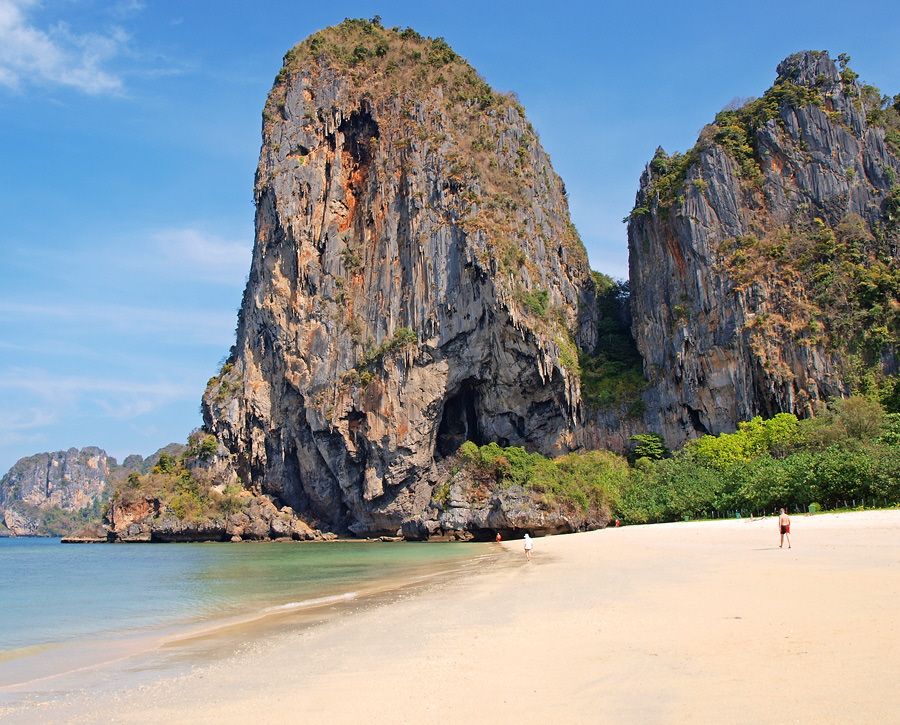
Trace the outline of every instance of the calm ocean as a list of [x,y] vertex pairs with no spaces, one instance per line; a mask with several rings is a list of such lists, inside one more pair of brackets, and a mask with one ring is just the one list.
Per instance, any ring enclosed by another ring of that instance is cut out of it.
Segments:
[[489,544],[345,542],[307,543],[61,545],[58,539],[0,538],[0,689],[57,674],[61,668],[80,666],[90,660],[84,653],[97,650],[98,642],[109,648],[128,649],[116,643],[164,638],[272,614],[311,609],[322,603],[355,600],[381,588],[413,583],[440,573],[459,570],[497,554]]

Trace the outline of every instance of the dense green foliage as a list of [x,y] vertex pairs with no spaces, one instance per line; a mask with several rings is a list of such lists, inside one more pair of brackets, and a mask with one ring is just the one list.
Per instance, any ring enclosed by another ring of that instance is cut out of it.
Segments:
[[406,327],[401,327],[396,330],[392,336],[384,341],[379,345],[370,347],[365,353],[360,363],[360,367],[375,367],[380,365],[385,356],[393,353],[417,346],[418,340],[416,333],[410,328]]
[[670,452],[666,446],[663,438],[656,434],[647,433],[634,435],[629,438],[635,445],[628,455],[629,462],[633,464],[639,459],[660,460],[670,457]]
[[546,318],[549,307],[549,294],[547,290],[539,290],[530,292],[523,290],[519,290],[517,297],[522,305],[534,316],[542,319]]
[[683,201],[685,192],[685,180],[690,169],[697,161],[699,157],[699,146],[696,146],[684,154],[676,153],[670,156],[661,148],[657,149],[650,163],[650,169],[653,175],[652,186],[645,196],[645,203],[634,208],[630,214],[630,218],[636,218],[650,214],[650,206],[658,195],[658,208],[663,217],[667,218],[669,209]]
[[643,375],[643,362],[631,332],[627,309],[629,290],[628,282],[616,281],[606,275],[596,272],[592,272],[599,315],[597,344],[593,351],[579,354],[581,387],[583,399],[589,406],[602,410],[623,406],[632,414],[642,413],[642,401],[640,396],[646,385]]
[[342,377],[342,384],[360,386],[364,388],[373,380],[375,374],[381,370],[385,357],[407,350],[418,347],[418,338],[414,330],[407,327],[402,327],[397,329],[391,337],[386,339],[378,345],[372,345],[368,347],[361,357],[357,367],[345,372]]
[[798,108],[811,105],[822,107],[824,103],[822,94],[816,89],[794,83],[787,79],[778,79],[774,85],[764,93],[763,97],[751,100],[738,108],[723,110],[716,115],[714,124],[705,131],[708,137],[721,146],[737,161],[745,178],[756,179],[760,174],[756,131],[773,119],[780,119],[780,109],[786,105]]
[[879,506],[900,504],[900,416],[885,413],[879,403],[859,396],[836,402],[828,412],[815,419],[801,421],[791,414],[780,414],[766,421],[758,418],[742,423],[736,433],[702,437],[687,444],[674,458],[654,462],[644,459],[637,461],[632,478],[615,505],[616,512],[627,522],[649,522],[738,513],[759,514],[781,506],[804,512],[811,504],[831,509],[852,506]]
[[[883,128],[885,132],[885,141],[894,155],[900,156],[900,94],[893,96],[882,95],[880,90],[874,86],[864,83],[860,88],[860,94],[858,100],[859,105],[866,113],[867,122],[871,125]],[[842,60],[844,71],[848,71],[849,56],[844,56]]]

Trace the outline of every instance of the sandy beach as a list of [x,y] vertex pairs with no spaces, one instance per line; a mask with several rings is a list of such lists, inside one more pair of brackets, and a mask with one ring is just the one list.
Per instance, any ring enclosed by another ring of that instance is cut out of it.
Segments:
[[791,549],[780,549],[775,518],[625,527],[574,535],[535,539],[533,561],[526,564],[520,540],[502,543],[509,555],[482,571],[387,596],[315,626],[252,639],[234,652],[142,686],[105,693],[78,692],[64,701],[34,705],[23,711],[0,713],[0,719],[22,723],[260,723],[264,722],[409,723],[431,720],[488,723],[558,722],[583,723],[895,723],[900,650],[900,510],[793,517]]

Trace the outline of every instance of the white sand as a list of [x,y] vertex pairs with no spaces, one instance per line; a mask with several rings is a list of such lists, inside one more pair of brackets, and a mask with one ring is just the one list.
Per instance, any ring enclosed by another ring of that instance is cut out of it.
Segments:
[[897,723],[900,676],[900,511],[793,517],[792,549],[779,549],[775,518],[631,527],[535,540],[534,560],[526,565],[520,542],[509,542],[509,564],[345,616],[317,627],[268,640],[172,680],[99,698],[89,694],[67,702],[8,715],[10,722],[69,723],[408,723],[453,721],[463,723]]

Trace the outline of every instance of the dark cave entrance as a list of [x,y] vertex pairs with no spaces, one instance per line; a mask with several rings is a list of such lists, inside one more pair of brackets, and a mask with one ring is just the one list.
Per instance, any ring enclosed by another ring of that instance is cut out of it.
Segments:
[[465,381],[458,391],[449,397],[445,403],[442,417],[438,430],[435,451],[435,458],[445,458],[454,454],[464,442],[470,441],[480,446],[485,444],[478,422],[479,384],[472,380]]
[[703,435],[708,435],[709,431],[701,420],[699,411],[689,406],[685,406],[691,423],[694,430]]
[[370,165],[374,155],[373,142],[381,136],[378,124],[372,116],[369,107],[365,104],[360,107],[359,111],[353,110],[348,118],[343,119],[337,130],[344,136],[344,146],[343,151],[349,155],[358,167],[366,167]]

